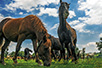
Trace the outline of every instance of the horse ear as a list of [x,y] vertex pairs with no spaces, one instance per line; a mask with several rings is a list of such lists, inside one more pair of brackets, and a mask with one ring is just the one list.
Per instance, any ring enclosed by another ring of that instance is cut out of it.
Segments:
[[60,0],[60,3],[62,3],[62,0]]
[[43,38],[44,43],[47,41],[46,34]]

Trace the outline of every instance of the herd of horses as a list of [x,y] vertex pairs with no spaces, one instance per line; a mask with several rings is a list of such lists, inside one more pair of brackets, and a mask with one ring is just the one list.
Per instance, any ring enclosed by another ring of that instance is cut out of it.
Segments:
[[[41,20],[35,15],[29,15],[23,18],[15,18],[17,19],[9,18],[3,19],[0,24],[0,46],[2,45],[3,39],[3,38],[5,39],[5,43],[4,44],[2,47],[1,54],[1,59],[0,63],[4,64],[5,66],[4,58],[4,54],[5,50],[9,45],[11,41],[16,42],[17,42],[16,49],[16,50],[13,60],[15,65],[17,62],[17,55],[21,47],[22,42],[26,39],[31,39],[33,44],[33,47],[35,52],[36,62],[40,65],[42,65],[41,61],[40,63],[40,59],[43,61],[44,65],[46,66],[50,66],[51,64],[51,55],[55,54],[54,53],[53,50],[60,50],[60,56],[61,56],[59,60],[60,61],[63,56],[65,61],[65,48],[67,49],[68,55],[67,59],[71,58],[75,58],[72,60],[76,61],[77,59],[77,57],[75,51],[77,39],[77,37],[75,29],[72,28],[66,21],[67,18],[69,14],[69,5],[71,5],[66,2],[62,2],[62,0],[60,0],[59,15],[59,19],[60,23],[58,29],[58,35],[59,39],[54,37],[49,34],[48,33]],[[38,44],[40,46],[37,46],[37,42]],[[40,57],[40,58],[39,60],[39,55]]]

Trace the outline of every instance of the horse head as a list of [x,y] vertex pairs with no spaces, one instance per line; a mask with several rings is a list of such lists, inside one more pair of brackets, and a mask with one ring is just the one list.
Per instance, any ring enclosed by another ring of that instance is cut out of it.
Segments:
[[50,39],[49,39],[45,36],[44,36],[42,41],[39,43],[38,50],[38,54],[41,59],[44,63],[44,66],[50,66],[51,64],[51,43]]
[[62,0],[60,0],[60,4],[59,11],[59,15],[63,16],[65,20],[66,18],[67,20],[67,18],[69,14],[69,10],[68,12],[69,8],[69,5],[71,5],[66,2],[62,2]]

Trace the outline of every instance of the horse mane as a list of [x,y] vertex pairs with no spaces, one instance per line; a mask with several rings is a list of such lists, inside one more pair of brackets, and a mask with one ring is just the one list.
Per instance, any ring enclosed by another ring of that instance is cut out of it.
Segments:
[[[37,34],[38,34],[38,36],[42,36],[43,37],[45,34],[48,34],[46,28],[44,27],[44,25],[41,20],[36,15],[28,15],[28,16],[24,17],[24,19],[23,19],[25,22],[30,24],[30,27],[33,27],[34,31],[36,31]],[[30,22],[30,23],[29,23]]]

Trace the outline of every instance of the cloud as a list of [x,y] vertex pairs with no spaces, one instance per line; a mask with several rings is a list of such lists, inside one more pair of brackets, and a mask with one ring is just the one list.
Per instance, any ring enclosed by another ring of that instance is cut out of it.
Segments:
[[69,18],[72,18],[76,16],[74,11],[71,11],[70,9],[69,14]]
[[99,37],[102,37],[102,33],[101,34],[100,32]]
[[50,16],[58,17],[58,12],[57,14],[58,10],[59,9],[53,8],[45,8],[45,10],[42,6],[40,9],[40,12],[36,15],[40,16],[44,14],[48,14]]
[[11,42],[9,46],[8,47],[9,50],[8,51],[10,54],[12,51],[16,51],[16,47],[17,43]]
[[75,25],[81,22],[79,20],[75,20],[68,23],[71,25]]
[[4,17],[1,13],[0,15],[0,21],[1,21],[6,18],[11,18],[11,16]]
[[86,51],[85,49],[86,53],[93,52],[99,52],[97,47],[96,46],[96,42],[90,42],[88,43],[83,45],[79,44],[76,45],[81,49],[84,48],[86,48]]
[[4,17],[1,13],[0,15],[0,20],[1,22],[4,18]]
[[23,15],[23,12],[18,13],[21,15]]
[[[89,30],[83,28],[87,25],[83,23],[80,23],[72,27],[75,28],[77,31],[85,33],[90,33],[90,30]],[[76,21],[74,22],[78,22],[80,21]]]
[[37,8],[38,5],[43,5],[41,6],[52,4],[50,3],[58,4],[59,2],[59,0],[14,0],[14,2],[9,3],[11,4],[6,5],[6,8],[4,9],[9,10],[13,10],[14,11],[18,8],[24,10],[26,10],[28,12],[32,11]]
[[[98,25],[102,24],[102,12],[100,11],[102,8],[102,3],[101,5],[102,1],[102,0],[97,1],[99,0],[89,0],[83,1],[85,0],[79,0],[78,2],[79,6],[78,10],[86,11],[85,12],[85,16],[87,16],[82,18],[84,23],[91,25]],[[85,17],[85,21],[84,19]]]
[[54,25],[50,30],[57,29],[59,25],[59,23],[58,23]]

